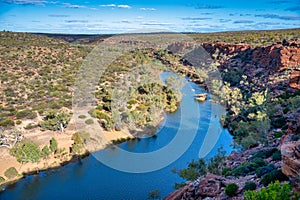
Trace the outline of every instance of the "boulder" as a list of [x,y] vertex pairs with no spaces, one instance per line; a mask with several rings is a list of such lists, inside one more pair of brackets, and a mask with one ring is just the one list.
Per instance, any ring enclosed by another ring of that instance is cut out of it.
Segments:
[[292,185],[296,190],[300,191],[300,156],[299,158],[300,152],[300,141],[298,140],[299,141],[295,141],[284,143],[281,147],[281,151],[283,164],[282,167],[282,171],[285,175],[289,177]]
[[212,174],[207,174],[204,178],[200,180],[199,184],[196,189],[196,196],[199,196],[203,198],[210,197],[217,197],[222,191],[221,187],[226,185],[224,184],[226,180],[224,177],[223,177]]
[[295,69],[291,71],[289,83],[290,83],[290,87],[296,89],[300,90],[300,69]]
[[188,190],[188,186],[185,186],[181,188],[177,190],[176,190],[169,194],[165,197],[164,196],[163,200],[179,200],[183,199],[184,193]]

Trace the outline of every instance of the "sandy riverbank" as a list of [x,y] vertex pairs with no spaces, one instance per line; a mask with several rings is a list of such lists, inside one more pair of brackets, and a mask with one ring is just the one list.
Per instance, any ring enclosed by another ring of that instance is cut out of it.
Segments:
[[[22,174],[28,174],[35,173],[39,171],[46,170],[51,168],[55,168],[72,161],[72,157],[73,156],[69,155],[69,150],[73,143],[72,136],[76,131],[74,123],[70,123],[67,129],[66,127],[64,134],[60,132],[46,131],[41,131],[37,128],[29,131],[23,131],[24,139],[38,143],[41,149],[46,145],[49,145],[49,140],[53,137],[57,140],[59,149],[65,149],[64,153],[57,155],[52,155],[47,159],[42,159],[37,163],[28,163],[22,164],[17,162],[16,158],[9,154],[9,148],[0,148],[0,176],[6,179],[4,183],[14,181],[22,178]],[[121,138],[134,138],[129,132],[125,131],[101,131],[98,135],[107,143],[117,140]],[[5,175],[5,171],[11,167],[15,167],[20,175],[13,179],[8,179]],[[105,148],[105,144],[98,147],[97,151]],[[82,152],[82,154],[86,154],[86,152]]]

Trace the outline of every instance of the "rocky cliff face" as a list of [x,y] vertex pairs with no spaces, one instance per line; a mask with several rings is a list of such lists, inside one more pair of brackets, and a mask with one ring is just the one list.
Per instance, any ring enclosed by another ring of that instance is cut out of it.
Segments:
[[232,60],[240,59],[240,67],[252,67],[254,71],[259,68],[263,68],[266,71],[280,72],[287,69],[292,69],[290,74],[289,83],[289,87],[296,89],[300,89],[300,68],[299,70],[300,62],[300,42],[295,40],[291,40],[289,41],[285,41],[273,45],[265,46],[261,46],[253,48],[249,45],[245,44],[237,44],[215,43],[217,44],[204,43],[203,47],[207,52],[211,54],[213,58],[220,59],[223,65],[232,65],[232,62],[228,63],[222,61],[222,56],[232,56]]
[[291,183],[294,187],[296,189],[300,192],[300,142],[299,140],[297,141],[290,142],[284,143],[281,147],[281,151],[283,163],[282,168],[282,172],[290,178],[291,182]]

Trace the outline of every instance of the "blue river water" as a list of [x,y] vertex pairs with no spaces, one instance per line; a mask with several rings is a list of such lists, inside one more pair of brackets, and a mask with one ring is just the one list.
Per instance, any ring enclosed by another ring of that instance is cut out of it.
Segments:
[[[172,169],[180,169],[185,168],[192,159],[198,159],[199,151],[210,125],[220,130],[221,134],[213,148],[204,158],[212,157],[217,153],[217,149],[222,146],[228,153],[233,150],[231,149],[232,137],[227,130],[222,128],[218,120],[211,121],[212,113],[211,109],[213,105],[209,102],[210,96],[207,101],[200,103],[194,100],[194,94],[207,92],[194,83],[188,81],[182,89],[183,96],[180,108],[176,112],[167,114],[161,129],[158,130],[157,137],[147,137],[140,140],[134,140],[123,143],[118,146],[125,150],[138,153],[155,151],[169,144],[175,136],[181,124],[180,119],[186,117],[180,109],[187,108],[194,108],[198,107],[200,111],[200,119],[189,122],[188,126],[193,123],[198,123],[193,125],[197,128],[197,133],[193,141],[187,150],[176,161],[161,169],[155,171],[144,173],[129,173],[116,170],[109,167],[98,161],[93,154],[82,160],[82,163],[72,163],[59,168],[42,172],[37,175],[28,176],[17,182],[6,187],[4,191],[0,193],[0,200],[37,199],[45,200],[72,199],[84,199],[115,200],[127,199],[142,200],[147,199],[149,192],[153,190],[159,190],[162,198],[172,191],[175,182],[179,183],[183,181],[180,177],[172,172]],[[110,155],[112,159],[117,159],[121,156],[115,148],[110,148],[94,153],[95,156],[98,153],[105,153]],[[162,79],[169,75],[169,73],[162,73]],[[129,165],[130,163],[124,161],[123,165]],[[220,116],[212,116],[217,119]]]

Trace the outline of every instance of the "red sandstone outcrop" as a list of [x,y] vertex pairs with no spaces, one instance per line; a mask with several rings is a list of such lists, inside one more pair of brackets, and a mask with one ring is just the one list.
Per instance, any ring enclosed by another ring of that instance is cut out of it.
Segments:
[[258,65],[262,67],[273,69],[281,71],[287,68],[300,65],[300,41],[291,40],[290,41],[286,41],[279,43],[267,46],[261,46],[253,48],[247,44],[238,44],[216,43],[217,44],[204,43],[203,46],[206,51],[212,55],[216,53],[227,55],[233,55],[238,53],[238,56],[243,59],[244,62],[253,64],[254,65]]
[[215,175],[213,174],[207,174],[206,176],[201,179],[189,184],[182,188],[171,193],[163,199],[166,200],[171,200],[192,199],[203,199],[209,197],[215,197],[219,199],[224,187],[225,187],[226,183],[226,179],[224,177]]
[[[203,47],[210,55],[215,56],[222,55],[229,56],[233,56],[235,62],[242,66],[248,66],[246,67],[255,66],[260,69],[276,71],[280,72],[289,68],[289,67],[296,68],[291,71],[289,82],[290,87],[296,89],[300,89],[300,68],[299,70],[300,62],[300,41],[291,40],[289,41],[282,41],[284,42],[266,46],[261,46],[253,48],[247,44],[238,44],[216,43],[217,44],[204,43]],[[238,58],[241,62],[237,62]],[[252,69],[255,70],[255,68]]]
[[294,188],[300,191],[300,141],[298,140],[299,141],[288,142],[283,144],[281,147],[282,160],[283,160],[282,172],[289,177]]
[[299,69],[295,69],[291,71],[289,83],[290,83],[290,87],[296,89],[300,90],[300,67]]

